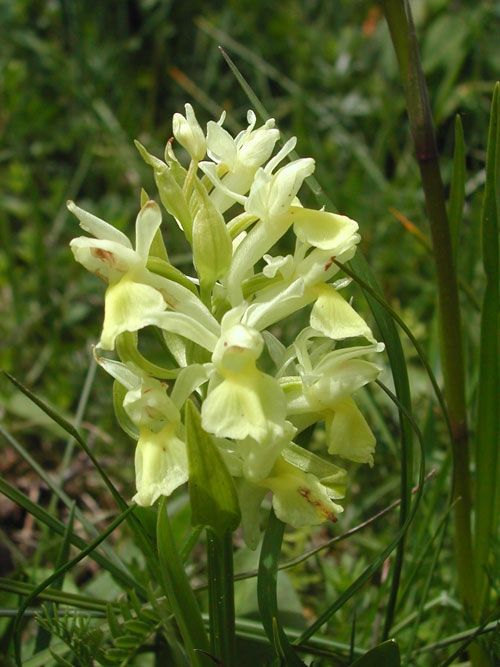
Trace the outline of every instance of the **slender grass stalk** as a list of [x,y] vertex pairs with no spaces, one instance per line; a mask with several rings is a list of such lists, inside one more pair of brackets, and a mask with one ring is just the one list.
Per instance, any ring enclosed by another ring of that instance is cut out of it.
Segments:
[[[465,147],[464,135],[462,123],[459,114],[455,119],[455,143],[453,161],[453,174],[450,186],[450,192],[448,210],[448,214],[453,254],[455,263],[456,263],[465,197],[465,188],[466,170]],[[460,287],[463,289],[463,283],[459,280]]]
[[[97,614],[106,615],[106,608],[109,603],[108,601],[82,594],[71,593],[51,588],[47,588],[36,592],[37,601],[44,600],[84,610],[89,615]],[[32,583],[0,577],[0,590],[9,593],[17,594],[23,596],[30,595],[39,587]],[[13,610],[2,608],[0,612],[0,617],[13,616],[17,616],[18,610]],[[36,607],[34,611],[27,610],[22,614],[25,616],[32,616],[40,612],[40,608]],[[66,613],[66,610],[60,613]]]
[[489,559],[492,536],[497,535],[499,510],[499,454],[500,429],[499,408],[500,381],[499,322],[500,294],[500,258],[498,237],[500,212],[498,179],[500,171],[500,86],[497,82],[493,97],[486,166],[486,182],[481,224],[482,229],[483,263],[485,278],[481,323],[476,423],[476,469],[477,487],[475,531],[475,567],[474,580],[477,592],[475,620],[482,621],[488,608],[488,579],[486,571]]
[[209,577],[208,584],[209,595],[211,651],[214,657],[218,659],[225,667],[232,667],[236,665],[235,658],[235,622],[233,564],[233,554],[232,531],[228,530],[221,535],[207,527],[207,556]]
[[459,591],[465,607],[471,610],[475,607],[475,591],[472,576],[473,558],[470,519],[471,515],[471,498],[467,417],[465,395],[465,378],[460,314],[456,273],[452,244],[445,203],[444,189],[441,177],[435,135],[425,79],[423,75],[415,32],[408,3],[400,0],[385,0],[382,4],[398,60],[402,78],[405,85],[408,115],[422,180],[432,239],[438,296],[437,312],[439,325],[441,359],[448,412],[453,434],[452,444],[454,460],[453,483],[453,499],[456,503],[454,516],[456,553]]

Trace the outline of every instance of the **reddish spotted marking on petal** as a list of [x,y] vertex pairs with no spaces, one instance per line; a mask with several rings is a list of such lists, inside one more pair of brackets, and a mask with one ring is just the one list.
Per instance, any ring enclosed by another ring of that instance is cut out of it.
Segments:
[[90,248],[91,255],[97,259],[106,263],[113,267],[116,265],[116,260],[114,255],[115,254],[111,252],[98,247]]
[[305,500],[315,508],[329,520],[333,522],[337,522],[337,517],[330,510],[326,509],[320,501],[311,499],[311,491],[309,488],[299,487],[298,492]]
[[163,414],[159,409],[152,406],[145,406],[145,413],[149,418],[154,419],[160,419],[164,415]]
[[324,269],[326,271],[328,271],[330,267],[331,267],[334,262],[336,258],[337,257],[333,256],[329,259],[331,260],[325,264]]
[[179,305],[179,301],[172,297],[169,293],[164,290],[159,289],[161,290],[159,290],[163,298],[166,303],[170,308],[175,309]]

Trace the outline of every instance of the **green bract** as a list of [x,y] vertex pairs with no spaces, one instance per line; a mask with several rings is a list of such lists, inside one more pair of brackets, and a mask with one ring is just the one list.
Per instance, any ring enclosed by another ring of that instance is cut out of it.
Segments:
[[[158,203],[146,200],[137,217],[135,248],[124,234],[70,202],[68,206],[93,238],[81,237],[70,242],[76,260],[108,282],[103,328],[95,357],[122,388],[116,414],[128,433],[137,433],[135,503],[148,506],[186,482],[191,471],[196,471],[196,488],[205,491],[191,494],[193,504],[207,492],[216,493],[217,484],[203,484],[204,466],[208,476],[224,465],[238,493],[244,536],[251,548],[259,541],[258,511],[265,495],[271,491],[276,516],[296,527],[335,519],[342,508],[336,501],[345,496],[345,470],[292,442],[296,435],[319,422],[326,424],[326,453],[373,466],[375,440],[351,394],[377,377],[381,369],[369,359],[382,350],[366,323],[339,292],[346,280],[332,282],[339,264],[353,258],[359,238],[357,223],[344,216],[303,207],[296,196],[305,178],[314,172],[314,160],[307,158],[282,163],[297,143],[293,138],[272,158],[279,133],[271,119],[258,129],[254,112],[248,114],[249,127],[234,138],[222,127],[225,115],[202,130],[190,105],[186,105],[186,115],[174,114],[173,134],[192,159],[187,168],[180,164],[169,142],[164,162],[137,144],[144,161],[153,167],[161,201],[167,214],[180,226],[192,248],[194,275],[186,276],[170,265],[158,234],[162,216]],[[157,326],[171,355],[164,368],[144,357],[137,347],[142,328]],[[306,306],[310,307],[309,325],[291,340],[282,340],[269,329]],[[294,253],[285,256],[269,254],[287,232],[295,237]],[[115,351],[120,360],[103,357],[99,350]],[[207,516],[206,509],[193,507],[195,517]],[[198,406],[200,417],[192,421],[193,403]],[[189,463],[186,443],[190,443],[190,456],[200,455]],[[186,403],[191,415],[186,427]],[[217,466],[209,465],[216,452]],[[347,341],[354,338],[357,344],[349,347]],[[240,516],[233,507],[230,516]]]

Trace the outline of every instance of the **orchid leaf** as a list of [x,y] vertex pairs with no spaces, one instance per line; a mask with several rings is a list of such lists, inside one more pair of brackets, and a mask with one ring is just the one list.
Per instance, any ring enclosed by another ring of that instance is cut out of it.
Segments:
[[257,588],[259,607],[263,626],[269,639],[273,646],[277,656],[281,660],[281,664],[285,664],[290,667],[303,667],[304,663],[300,659],[288,639],[279,620],[277,589],[277,578],[279,559],[285,524],[278,519],[271,510],[263,542],[259,565],[259,570]]
[[351,667],[380,667],[380,665],[384,665],[384,667],[401,667],[401,660],[398,645],[394,640],[388,640],[377,646],[369,651],[364,655],[353,662]]
[[211,436],[203,430],[199,414],[192,402],[188,401],[186,405],[186,427],[189,468],[189,489],[192,511],[192,520],[193,526],[208,526],[221,537],[228,530],[233,531],[238,527],[241,517],[235,486],[225,463]]

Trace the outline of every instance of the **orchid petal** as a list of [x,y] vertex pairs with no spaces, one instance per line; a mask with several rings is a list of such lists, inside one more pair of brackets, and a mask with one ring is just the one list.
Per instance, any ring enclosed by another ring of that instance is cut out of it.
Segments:
[[175,138],[188,152],[194,161],[199,162],[205,156],[206,150],[206,138],[197,120],[193,109],[190,104],[185,104],[186,117],[179,113],[174,114],[172,125],[173,133]]
[[98,239],[110,241],[131,249],[132,245],[127,236],[110,224],[77,206],[73,201],[67,201],[67,207],[78,219],[82,228],[87,232],[91,234]]
[[362,463],[367,463],[373,467],[373,453],[375,449],[375,438],[365,419],[353,399],[348,397],[335,405],[326,421],[326,427],[328,435],[328,452],[346,459]]
[[143,265],[145,266],[153,239],[162,222],[161,212],[159,206],[153,201],[148,201],[141,209],[137,217],[136,224],[136,251],[138,255],[143,261]]
[[180,312],[168,311],[152,315],[149,319],[149,324],[153,324],[171,333],[178,334],[190,340],[208,351],[212,352],[217,342],[217,337],[202,324],[190,316]]
[[284,448],[290,444],[297,430],[291,422],[285,421],[281,424],[276,424],[269,421],[269,430],[265,441],[261,442],[248,438],[240,442],[239,449],[243,458],[242,473],[245,478],[255,483],[259,483],[270,475],[277,458],[282,452]]
[[324,335],[336,340],[341,340],[352,337],[362,336],[375,344],[375,339],[371,330],[364,320],[334,288],[325,285],[317,288],[317,292],[318,296],[315,302],[311,313],[310,322],[312,327]]
[[301,277],[287,287],[285,289],[279,285],[264,293],[261,297],[257,297],[253,303],[249,306],[245,314],[244,323],[259,330],[265,329],[276,322],[299,310],[315,299],[315,293],[305,289],[304,282]]
[[328,368],[316,369],[317,377],[311,378],[309,386],[304,384],[304,394],[313,408],[318,410],[330,407],[363,386],[375,380],[381,372],[380,368],[374,363],[358,358],[350,358],[346,355],[337,357],[336,363],[332,362]]
[[334,255],[339,253],[341,249],[345,248],[346,244],[354,244],[359,242],[360,237],[356,233],[358,229],[358,223],[346,216],[324,211],[297,207],[295,214],[294,230],[299,240],[306,242],[311,245],[321,249],[328,250]]
[[167,422],[180,422],[180,412],[167,393],[167,385],[153,378],[145,378],[133,389],[128,391],[123,402],[123,407],[131,420],[137,425],[141,427],[146,425],[152,432],[156,433],[163,429]]
[[264,346],[264,342],[260,333],[255,328],[236,323],[231,326],[226,318],[232,315],[232,311],[229,311],[223,318],[220,337],[214,350],[212,360],[220,370],[226,369],[233,372],[241,372],[249,363],[252,364],[261,354]]
[[238,151],[234,140],[229,133],[217,123],[210,121],[207,124],[207,152],[209,156],[214,162],[225,164],[231,171],[236,163]]
[[200,299],[193,292],[174,280],[172,280],[148,271],[143,280],[159,292],[170,309],[186,315],[195,320],[203,327],[214,336],[218,337],[220,332],[220,325]]
[[140,436],[137,444],[135,456],[136,482],[137,492],[132,500],[141,506],[150,506],[161,496],[168,496],[177,488],[188,480],[188,467],[186,445],[175,433],[176,423],[171,423],[158,433],[154,433],[146,427],[140,428]]
[[94,356],[98,364],[110,375],[128,390],[132,390],[139,385],[142,377],[138,368],[136,373],[130,366],[112,359],[110,359],[100,355],[98,348],[94,348]]
[[70,243],[71,249],[76,260],[81,264],[89,271],[110,283],[115,283],[123,277],[131,268],[136,268],[139,264],[137,254],[131,249],[114,241],[97,239],[93,239],[86,237],[80,237],[73,239]]
[[180,410],[189,396],[208,380],[208,374],[211,364],[193,364],[181,369],[177,377],[173,388],[171,392],[171,399],[175,404]]
[[293,217],[288,214],[284,214],[265,221],[261,220],[254,225],[234,251],[231,266],[223,282],[227,288],[230,301],[233,307],[242,301],[242,291],[241,284],[244,278],[253,273],[253,267],[287,231],[293,222]]
[[115,284],[108,287],[105,298],[105,314],[100,343],[101,348],[107,350],[114,349],[115,340],[117,336],[125,331],[137,331],[151,324],[155,324],[159,314],[163,312],[167,306],[160,292],[149,285],[133,281],[127,276]]
[[216,436],[241,440],[247,437],[251,437],[258,441],[263,441],[267,439],[271,422],[284,423],[286,406],[284,396],[276,379],[261,372],[256,369],[251,369],[243,373],[232,373],[228,371],[218,385],[210,389],[202,407],[202,424],[204,429]]
[[303,471],[293,466],[281,457],[276,463],[272,476],[266,479],[265,483],[273,492],[273,507],[278,518],[296,528],[306,525],[317,525],[323,523],[327,520],[336,521],[336,515],[343,512],[343,507],[334,502],[335,494],[314,475]]

